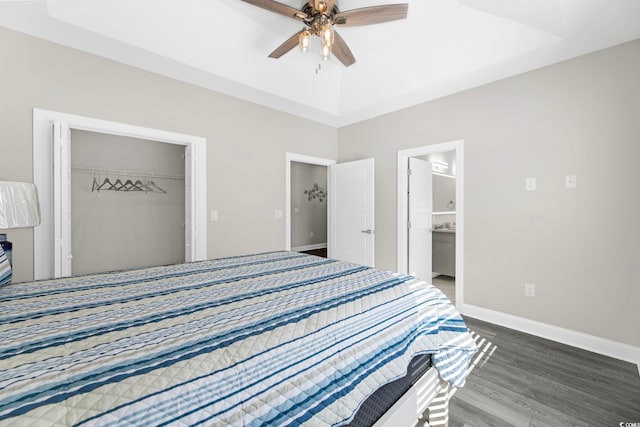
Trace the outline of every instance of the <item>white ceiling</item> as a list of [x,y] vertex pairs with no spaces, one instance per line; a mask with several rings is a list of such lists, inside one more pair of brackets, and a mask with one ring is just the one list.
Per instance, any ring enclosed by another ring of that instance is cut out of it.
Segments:
[[[408,19],[378,25],[337,29],[352,50],[358,62],[346,69],[334,58],[322,63],[320,72],[315,72],[320,61],[317,52],[302,53],[296,48],[276,61],[266,56],[301,27],[299,22],[236,0],[32,0],[12,1],[0,0],[0,26],[6,27],[241,98],[296,115],[339,127],[614,45],[640,38],[640,0],[409,0]],[[338,2],[341,10],[398,2],[403,0],[343,0]],[[298,9],[305,0],[280,0]]]

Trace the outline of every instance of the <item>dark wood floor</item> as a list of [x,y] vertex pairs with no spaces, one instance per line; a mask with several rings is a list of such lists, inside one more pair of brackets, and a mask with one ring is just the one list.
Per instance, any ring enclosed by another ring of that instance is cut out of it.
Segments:
[[[558,343],[474,319],[465,317],[468,327],[492,343],[471,373],[465,386],[457,391],[450,403],[450,427],[469,426],[475,427],[490,426],[554,427],[575,426],[619,427],[621,423],[640,423],[640,374],[636,365]],[[307,253],[326,257],[326,249]]]
[[318,256],[322,257],[327,258],[327,249],[325,248],[321,249],[319,249],[306,251],[302,251],[302,253],[306,253],[306,254]]
[[640,423],[640,376],[636,365],[561,344],[470,318],[465,318],[469,328],[491,341],[495,347],[469,375],[466,386],[457,391],[450,403],[450,426],[532,426],[609,426],[616,427],[624,423]]

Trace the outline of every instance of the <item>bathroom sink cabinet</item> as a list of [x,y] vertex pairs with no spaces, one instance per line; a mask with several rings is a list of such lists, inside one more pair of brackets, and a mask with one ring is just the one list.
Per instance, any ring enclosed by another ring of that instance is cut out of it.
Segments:
[[455,277],[455,231],[444,231],[434,230],[432,237],[432,244],[433,248],[432,253],[432,268],[434,273]]

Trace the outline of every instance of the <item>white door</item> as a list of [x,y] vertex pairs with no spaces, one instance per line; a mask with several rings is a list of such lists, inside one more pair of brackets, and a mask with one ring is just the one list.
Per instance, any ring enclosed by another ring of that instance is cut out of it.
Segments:
[[374,158],[332,165],[329,168],[329,201],[330,221],[328,257],[372,267],[374,266],[374,246],[375,242],[374,217]]
[[410,274],[424,280],[431,281],[432,271],[432,166],[430,162],[414,158],[409,158],[409,186],[408,209],[409,214],[408,223],[408,270]]
[[53,242],[54,250],[54,277],[66,277],[72,275],[71,221],[70,194],[71,190],[70,151],[70,129],[68,124],[55,121],[53,125],[53,172],[54,181],[53,185],[54,203],[54,238]]

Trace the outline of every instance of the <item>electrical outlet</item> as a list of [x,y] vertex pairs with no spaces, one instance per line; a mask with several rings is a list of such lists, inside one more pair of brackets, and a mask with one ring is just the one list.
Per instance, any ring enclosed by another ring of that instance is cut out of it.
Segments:
[[534,298],[535,296],[535,284],[525,283],[525,296],[528,297]]
[[218,221],[218,211],[216,210],[211,210],[210,213],[210,221]]
[[274,213],[274,219],[279,220],[283,219],[283,211],[281,210],[275,210]]
[[526,191],[535,191],[536,189],[536,178],[534,177],[530,177],[525,179],[525,187]]
[[577,184],[576,177],[575,175],[569,175],[565,177],[565,187],[568,189],[572,189],[576,188]]

